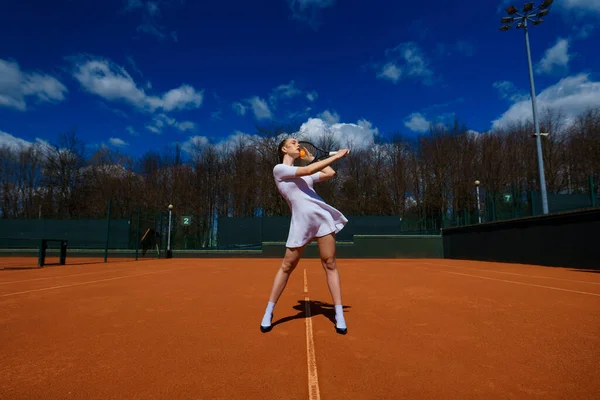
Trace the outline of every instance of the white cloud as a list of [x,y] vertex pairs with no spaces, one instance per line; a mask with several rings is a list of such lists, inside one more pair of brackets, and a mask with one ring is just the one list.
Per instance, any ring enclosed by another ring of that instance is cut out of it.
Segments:
[[[566,125],[570,125],[579,114],[590,108],[595,108],[600,107],[600,82],[591,81],[588,74],[579,74],[562,79],[557,83],[543,90],[540,94],[536,96],[538,112],[540,113],[545,109],[555,109],[561,112],[565,117],[565,121]],[[491,123],[493,129],[503,128],[512,123],[527,120],[532,120],[532,109],[530,97],[525,100],[518,101],[514,104],[496,120]]]
[[187,141],[182,144],[182,150],[188,153],[193,153],[195,149],[203,148],[205,146],[209,144],[209,139],[205,136],[192,136],[194,137],[190,137]]
[[127,125],[126,130],[130,135],[135,136],[139,136],[139,134],[132,126],[128,126]]
[[561,0],[560,2],[556,2],[558,6],[567,10],[574,11],[580,13],[586,13],[591,12],[600,14],[600,1],[596,0]]
[[159,114],[154,116],[151,122],[146,125],[147,129],[157,134],[161,134],[164,128],[168,127],[172,127],[182,132],[196,129],[196,124],[190,121],[179,122],[175,119],[170,117],[165,114]]
[[16,150],[22,147],[27,147],[32,145],[32,143],[16,137],[6,132],[0,131],[0,148],[5,147],[12,148],[10,149]]
[[162,108],[167,111],[179,109],[197,108],[203,103],[203,91],[199,92],[189,85],[183,85],[178,88],[170,90],[160,98],[150,97],[149,100],[156,105],[157,108]]
[[19,151],[19,150],[28,148],[33,146],[36,150],[43,153],[49,151],[52,147],[47,141],[39,138],[36,138],[35,142],[30,142],[7,133],[0,130],[0,148],[7,147],[14,151]]
[[[314,91],[304,93],[302,90],[297,87],[295,81],[291,80],[289,83],[280,85],[272,89],[268,97],[268,101],[257,95],[232,103],[232,107],[236,114],[240,116],[244,116],[249,108],[251,108],[256,119],[269,119],[273,118],[273,110],[280,108],[279,103],[283,100],[288,100],[303,95],[302,98],[309,101],[312,102],[317,99],[318,93]],[[292,118],[306,114],[312,107],[305,107],[300,111],[287,111],[288,117]]]
[[415,132],[425,132],[429,130],[430,126],[430,122],[426,120],[422,114],[418,113],[413,113],[407,117],[404,122],[404,125],[410,129]]
[[234,102],[232,105],[232,107],[236,113],[236,114],[241,116],[245,115],[247,108],[247,106],[246,106],[240,102]]
[[[250,135],[240,131],[236,131],[233,133],[216,143],[213,143],[216,150],[221,153],[225,153],[240,145],[244,147],[252,146],[254,142],[259,142],[263,139],[257,135]],[[210,140],[205,136],[192,136],[182,146],[183,150],[189,153],[193,153],[195,150],[204,148],[210,144]]]
[[433,72],[429,67],[428,62],[419,46],[413,42],[407,42],[401,44],[394,48],[385,50],[387,61],[382,65],[376,65],[378,78],[390,80],[395,83],[402,79],[411,78],[417,78],[428,85],[433,84]]
[[257,96],[248,99],[248,102],[253,111],[256,118],[259,119],[268,119],[272,118],[272,113],[266,101],[262,99]]
[[324,136],[329,136],[337,142],[340,146],[358,150],[370,148],[374,145],[374,139],[379,133],[377,128],[373,128],[371,122],[364,120],[360,120],[356,123],[329,123],[319,118],[309,118],[306,122],[302,124],[297,134],[300,139],[317,142]]
[[306,94],[307,99],[312,102],[316,100],[318,97],[318,93],[314,90]]
[[392,62],[384,65],[381,70],[376,77],[388,79],[394,82],[395,83],[399,80],[402,74],[402,70],[394,63]]
[[203,90],[198,91],[191,86],[185,84],[170,90],[161,96],[150,96],[143,89],[139,88],[129,73],[122,67],[106,59],[75,57],[76,63],[73,74],[85,90],[111,101],[122,101],[142,110],[153,111],[160,109],[167,111],[196,108],[200,107],[203,101]]
[[190,121],[184,121],[176,124],[176,128],[183,132],[190,130],[194,130],[196,128],[196,124]]
[[497,89],[501,97],[508,99],[513,102],[516,102],[524,100],[528,98],[527,94],[519,92],[515,85],[509,81],[497,81],[493,83],[493,87]]
[[556,44],[548,49],[546,51],[542,59],[536,67],[536,73],[541,74],[550,74],[558,69],[564,71],[568,66],[570,56],[568,53],[569,43],[569,39],[558,38]]
[[303,93],[295,86],[295,82],[293,80],[289,83],[280,85],[273,90],[272,96],[279,98],[291,98]]
[[22,111],[27,110],[27,101],[33,98],[40,102],[57,103],[63,101],[68,90],[60,81],[50,75],[33,72],[26,72],[22,71],[17,63],[0,59],[0,106],[12,108]]
[[328,124],[332,125],[337,123],[340,121],[340,117],[338,113],[334,111],[333,113],[328,110],[325,110],[325,111],[318,115],[318,117],[325,121]]
[[109,143],[115,147],[119,147],[120,148],[124,147],[129,146],[129,144],[121,139],[119,138],[110,138],[109,141]]

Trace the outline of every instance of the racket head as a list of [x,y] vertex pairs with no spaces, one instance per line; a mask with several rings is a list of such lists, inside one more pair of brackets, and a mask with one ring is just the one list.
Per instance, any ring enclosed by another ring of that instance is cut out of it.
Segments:
[[326,158],[330,156],[329,152],[327,152],[319,148],[312,143],[308,141],[298,141],[300,148],[300,156],[295,160],[298,166],[303,166],[308,165]]

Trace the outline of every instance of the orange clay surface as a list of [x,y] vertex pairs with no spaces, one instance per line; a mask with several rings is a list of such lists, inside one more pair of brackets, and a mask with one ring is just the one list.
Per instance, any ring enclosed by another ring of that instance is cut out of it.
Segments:
[[[37,269],[0,271],[0,399],[326,399],[598,399],[600,389],[600,272],[523,265],[428,259],[337,260],[342,279],[348,335],[337,335],[332,322],[334,311],[320,261],[306,258],[300,262],[275,309],[272,332],[261,334],[259,327],[279,259],[181,259],[111,262],[68,258],[67,265]],[[307,297],[310,305],[309,320],[304,308]],[[309,353],[317,360],[311,372]]]

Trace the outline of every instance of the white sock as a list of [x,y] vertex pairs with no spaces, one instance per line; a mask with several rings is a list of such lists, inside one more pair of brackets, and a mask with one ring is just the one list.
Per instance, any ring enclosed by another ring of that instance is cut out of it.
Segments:
[[275,302],[268,302],[268,303],[263,319],[261,323],[261,326],[267,327],[271,325],[271,320],[273,311],[275,306]]
[[343,305],[335,305],[336,315],[336,327],[342,329],[346,329],[346,325],[343,313]]

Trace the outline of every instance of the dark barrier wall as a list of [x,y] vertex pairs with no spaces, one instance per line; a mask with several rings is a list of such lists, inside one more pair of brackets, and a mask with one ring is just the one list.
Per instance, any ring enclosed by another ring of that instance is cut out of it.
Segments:
[[256,245],[260,246],[262,233],[261,232],[261,222],[260,218],[252,217],[238,217],[234,218],[226,217],[219,217],[217,224],[217,247],[221,247],[226,248],[230,247]]
[[442,232],[444,258],[504,262],[591,269],[600,269],[600,208],[580,211],[540,216],[510,221],[504,221],[471,226],[445,229]]
[[[10,247],[21,247],[26,243],[26,247],[32,245],[29,243],[17,239],[43,238],[50,239],[68,239],[68,248],[93,248],[104,249],[107,237],[107,220],[24,220],[0,219],[0,238],[11,238],[1,240],[0,245]],[[109,248],[120,248],[125,249],[129,248],[130,224],[128,220],[110,220]]]
[[[443,250],[442,239],[440,235],[356,235],[353,242],[338,242],[336,245],[336,258],[443,258]],[[282,258],[285,253],[285,242],[264,242],[262,245],[262,253],[263,257],[273,257]],[[318,246],[314,241],[304,249],[303,258],[320,258]]]
[[[288,236],[291,219],[289,216],[275,216],[271,217],[219,217],[217,228],[217,247],[223,247],[261,244],[263,242],[285,242]],[[344,241],[349,242],[353,241],[354,235],[397,235],[403,233],[403,226],[399,216],[348,216],[348,223],[336,236],[337,241]]]

